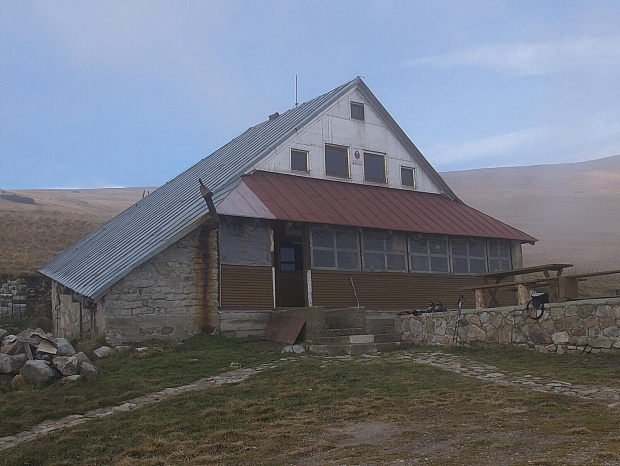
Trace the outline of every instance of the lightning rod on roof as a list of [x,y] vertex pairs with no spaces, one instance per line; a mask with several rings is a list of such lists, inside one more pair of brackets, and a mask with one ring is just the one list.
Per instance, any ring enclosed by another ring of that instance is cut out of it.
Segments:
[[299,106],[298,105],[298,78],[296,74],[295,79],[295,107]]

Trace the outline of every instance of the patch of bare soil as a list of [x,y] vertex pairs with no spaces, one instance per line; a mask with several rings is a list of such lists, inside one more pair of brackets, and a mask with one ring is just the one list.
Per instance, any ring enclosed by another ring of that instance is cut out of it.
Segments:
[[[328,428],[323,435],[331,446],[330,450],[317,453],[299,460],[297,464],[310,465],[345,464],[379,465],[406,464],[433,464],[437,465],[452,464],[504,465],[529,464],[582,464],[596,460],[597,445],[585,446],[576,453],[562,457],[550,457],[546,447],[567,440],[563,435],[542,436],[531,430],[503,430],[501,425],[490,431],[487,427],[476,424],[462,424],[456,429],[450,425],[450,419],[445,421],[413,422],[409,425],[394,424],[383,421],[373,421],[345,424],[341,426]],[[359,458],[364,452],[367,459],[360,462]],[[514,408],[521,413],[522,408]]]

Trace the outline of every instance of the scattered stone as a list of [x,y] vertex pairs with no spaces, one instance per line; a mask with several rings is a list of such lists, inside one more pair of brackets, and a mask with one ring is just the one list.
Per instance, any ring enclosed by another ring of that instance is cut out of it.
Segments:
[[64,377],[59,381],[64,384],[67,383],[74,382],[78,380],[83,377],[82,376],[77,374],[75,375],[71,375]]
[[241,364],[236,362],[231,362],[229,367],[232,368],[240,368],[241,366]]
[[297,354],[305,352],[306,351],[305,346],[297,344],[299,345],[289,345],[283,348],[281,352],[282,353],[297,353]]
[[98,358],[104,358],[110,355],[112,351],[110,347],[106,346],[101,346],[103,347],[98,348],[93,351],[93,354]]
[[136,352],[140,353],[144,353],[144,352],[148,351],[148,347],[139,347],[135,348]]
[[69,341],[64,338],[56,338],[56,342],[58,345],[57,352],[57,356],[72,356],[76,354],[76,351]]
[[119,351],[120,352],[132,352],[134,351],[134,347],[129,345],[118,345],[120,346],[115,346],[115,350]]
[[77,374],[78,370],[78,358],[75,356],[58,356],[53,359],[53,364],[56,369],[64,376],[72,376]]
[[84,362],[79,365],[79,374],[87,378],[94,378],[98,377],[99,373],[97,369],[92,363],[88,362]]
[[58,373],[44,361],[40,360],[29,360],[24,365],[20,371],[20,373],[28,384],[33,385],[40,385],[49,383],[59,378]]

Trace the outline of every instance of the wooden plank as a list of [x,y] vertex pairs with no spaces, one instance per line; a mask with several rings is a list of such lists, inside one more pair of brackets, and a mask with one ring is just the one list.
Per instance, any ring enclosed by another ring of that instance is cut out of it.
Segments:
[[267,327],[265,335],[265,340],[285,343],[291,345],[295,343],[305,323],[305,319],[299,317],[279,315],[277,315],[272,318]]

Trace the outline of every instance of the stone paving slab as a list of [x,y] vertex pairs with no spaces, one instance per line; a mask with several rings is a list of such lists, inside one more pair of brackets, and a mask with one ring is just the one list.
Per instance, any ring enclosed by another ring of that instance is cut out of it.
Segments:
[[516,386],[530,389],[534,391],[560,394],[570,396],[576,396],[584,399],[601,401],[608,403],[608,407],[615,407],[620,406],[620,388],[586,385],[574,385],[568,382],[556,380],[545,380],[540,377],[522,376],[511,376],[494,366],[482,363],[462,356],[446,354],[439,352],[405,352],[398,358],[403,359],[409,359],[419,364],[425,364],[465,376],[498,384]]
[[280,358],[279,363],[272,363],[262,364],[254,368],[240,368],[216,376],[200,379],[190,384],[176,387],[166,388],[160,391],[140,396],[126,402],[120,405],[101,408],[89,411],[83,414],[73,414],[55,421],[47,420],[28,430],[14,435],[0,438],[0,450],[4,450],[35,439],[54,431],[73,427],[92,420],[120,413],[132,411],[149,405],[163,401],[173,396],[193,391],[203,390],[229,384],[242,382],[251,376],[267,369],[274,368],[281,364],[302,359],[298,357]]

